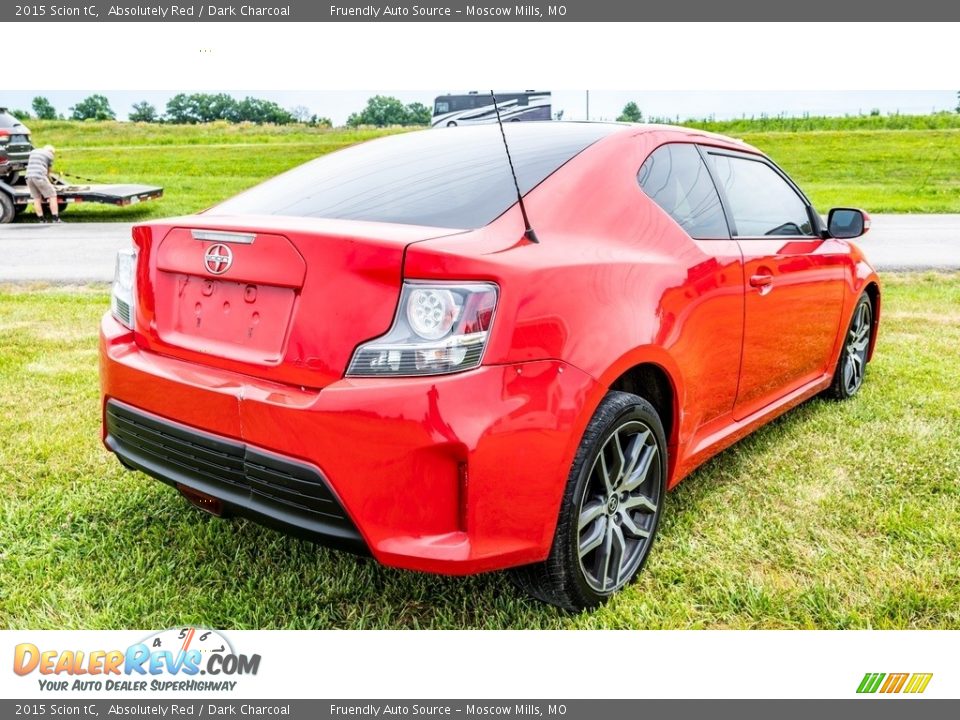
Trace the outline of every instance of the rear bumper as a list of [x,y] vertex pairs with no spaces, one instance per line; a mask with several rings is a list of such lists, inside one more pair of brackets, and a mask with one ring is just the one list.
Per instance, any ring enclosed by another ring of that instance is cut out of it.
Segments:
[[[100,353],[105,445],[125,462],[170,484],[179,483],[221,499],[229,510],[290,533],[354,551],[367,551],[386,565],[447,574],[468,574],[544,560],[549,551],[563,490],[579,438],[602,391],[591,377],[562,362],[552,360],[486,367],[452,376],[396,379],[343,379],[318,391],[278,384],[145,352],[133,342],[133,335],[107,315],[102,321]],[[173,458],[176,464],[157,456],[156,448],[123,434],[132,421],[146,424],[146,435],[153,431],[172,435],[174,447],[194,437],[224,448],[228,459],[222,468],[197,467],[196,459]],[[310,484],[301,486],[270,473],[279,490],[262,487],[264,460],[271,469]],[[336,518],[317,515],[319,497]],[[311,502],[290,494],[293,485]]]
[[366,553],[366,545],[322,474],[312,465],[287,459],[238,441],[220,437],[147,413],[112,399],[106,402],[104,409],[104,443],[126,466],[138,469],[170,485],[186,487],[219,499],[229,515],[241,515],[292,534],[356,553]]
[[0,172],[5,173],[15,171],[21,171],[25,169],[27,164],[27,156],[15,153],[11,155],[0,156]]

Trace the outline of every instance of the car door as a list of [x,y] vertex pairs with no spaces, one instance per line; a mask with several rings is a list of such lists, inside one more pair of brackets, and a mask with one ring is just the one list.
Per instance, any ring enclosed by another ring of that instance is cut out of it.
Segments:
[[684,230],[692,242],[681,255],[686,271],[685,282],[664,293],[658,311],[669,331],[662,340],[681,365],[686,396],[684,402],[687,428],[692,432],[722,418],[728,418],[736,398],[743,330],[743,269],[740,249],[731,237],[717,190],[699,150],[691,143],[668,143],[655,149],[641,166],[637,179],[644,192]]
[[723,200],[731,228],[743,254],[745,282],[744,331],[739,384],[733,417],[738,421],[826,373],[840,326],[845,258],[836,244],[820,237],[820,222],[806,198],[778,168],[761,156],[711,148],[704,148]]

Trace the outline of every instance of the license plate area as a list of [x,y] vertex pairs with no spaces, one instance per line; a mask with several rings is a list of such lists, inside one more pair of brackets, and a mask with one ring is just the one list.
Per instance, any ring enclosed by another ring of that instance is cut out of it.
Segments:
[[296,297],[295,291],[290,288],[204,277],[180,273],[160,272],[158,278],[156,317],[157,335],[164,343],[201,353],[256,364],[278,364],[281,360]]

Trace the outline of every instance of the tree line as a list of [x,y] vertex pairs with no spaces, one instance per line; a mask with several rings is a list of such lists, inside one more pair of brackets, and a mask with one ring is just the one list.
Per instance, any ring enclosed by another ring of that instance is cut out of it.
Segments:
[[[295,123],[324,127],[332,127],[331,119],[311,113],[304,105],[285,110],[275,102],[248,96],[239,101],[228,94],[180,93],[169,100],[163,113],[146,100],[134,103],[128,115],[130,122],[192,124],[225,121],[235,123],[246,122],[283,125]],[[369,99],[363,109],[350,115],[346,122],[347,127],[372,126],[424,126],[430,124],[432,113],[430,107],[418,102],[406,104],[394,97],[377,95]],[[23,121],[35,117],[44,120],[66,119],[79,120],[116,120],[116,115],[105,95],[93,94],[70,108],[68,117],[58,113],[50,101],[41,95],[32,100],[33,115],[28,111],[13,109],[12,114]],[[636,102],[631,101],[625,105],[617,120],[623,122],[643,122],[643,114]],[[960,114],[960,91],[958,91],[956,112]],[[870,116],[880,116],[879,108],[870,111]]]
[[[240,100],[226,93],[179,93],[168,100],[163,113],[147,100],[134,103],[127,117],[132,122],[180,124],[198,124],[218,121],[284,125],[296,123],[322,127],[332,127],[333,123],[329,118],[310,113],[309,109],[302,105],[287,109],[272,101],[248,96]],[[369,99],[363,109],[350,115],[345,123],[348,127],[371,126],[415,126],[429,125],[431,118],[431,108],[419,102],[406,104],[394,97],[377,95]],[[10,111],[19,119],[96,121],[115,120],[117,116],[106,96],[94,93],[71,107],[66,115],[58,112],[48,98],[40,96],[34,98],[31,105],[33,112],[16,109]]]

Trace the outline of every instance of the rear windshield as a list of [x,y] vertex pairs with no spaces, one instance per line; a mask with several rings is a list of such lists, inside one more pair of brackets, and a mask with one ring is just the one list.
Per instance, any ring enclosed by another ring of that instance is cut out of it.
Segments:
[[[318,158],[251,189],[207,211],[212,215],[267,214],[271,215],[347,219],[467,229],[481,227],[491,222],[516,202],[516,193],[498,125],[488,125],[437,129],[391,136],[367,142]],[[559,167],[600,138],[619,129],[617,125],[542,122],[538,123],[506,123],[505,129],[521,192],[526,194]]]
[[17,129],[24,133],[27,129],[23,126],[21,122],[12,115],[4,112],[0,112],[0,129]]

